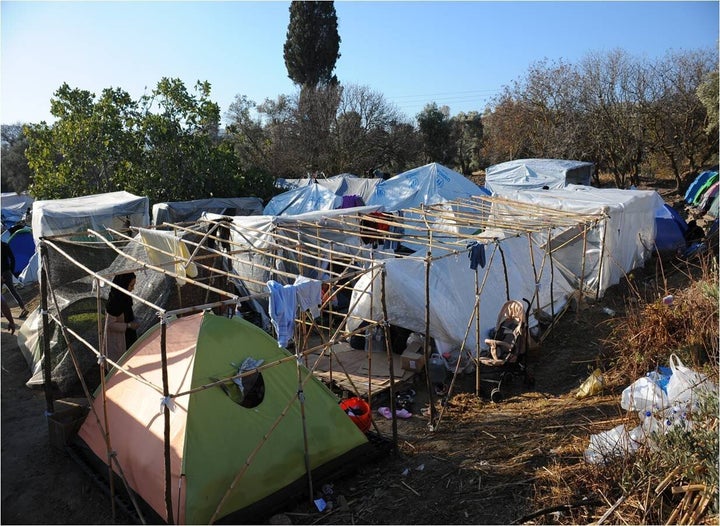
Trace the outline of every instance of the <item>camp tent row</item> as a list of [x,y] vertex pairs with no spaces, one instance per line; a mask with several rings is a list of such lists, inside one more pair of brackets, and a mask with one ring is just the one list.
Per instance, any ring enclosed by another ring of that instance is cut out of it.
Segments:
[[[290,479],[270,474],[285,471],[283,466],[262,467],[261,457],[271,450],[268,434],[277,436],[287,456],[307,459],[297,482],[326,460],[349,452],[367,440],[337,406],[337,400],[325,388],[311,388],[334,403],[317,402],[318,414],[330,418],[333,426],[349,423],[345,444],[328,452],[326,424],[311,424],[311,397],[297,397],[297,385],[315,384],[311,363],[300,363],[311,356],[310,340],[297,337],[296,357],[284,350],[260,328],[241,320],[197,312],[234,306],[251,298],[259,302],[268,298],[268,290],[243,297],[212,280],[217,277],[242,280],[247,288],[262,286],[269,275],[288,284],[300,275],[319,278],[325,285],[338,286],[343,278],[368,276],[369,287],[354,279],[356,300],[339,326],[322,327],[299,312],[294,316],[311,330],[326,331],[319,347],[329,352],[344,333],[353,332],[347,323],[365,318],[384,327],[384,321],[401,321],[395,313],[403,307],[389,296],[393,286],[399,299],[405,294],[402,273],[419,267],[425,280],[464,270],[471,282],[483,280],[483,271],[497,273],[480,293],[485,299],[476,307],[474,289],[469,287],[465,298],[456,290],[464,325],[497,316],[493,296],[503,300],[510,294],[527,294],[535,305],[553,312],[572,290],[561,277],[553,279],[547,251],[533,241],[534,232],[574,227],[581,233],[596,226],[602,218],[536,209],[528,220],[528,207],[510,217],[505,213],[492,213],[493,199],[487,198],[459,203],[444,203],[383,219],[402,228],[402,241],[425,247],[424,252],[400,255],[384,244],[390,229],[362,223],[373,208],[352,209],[292,218],[234,217],[231,222],[207,213],[195,228],[179,225],[169,231],[188,251],[172,252],[166,264],[129,255],[133,246],[150,255],[158,249],[148,242],[150,229],[109,230],[104,242],[113,246],[124,265],[113,263],[113,272],[88,272],[96,294],[103,295],[101,283],[108,287],[113,273],[135,269],[143,282],[149,273],[159,273],[182,292],[182,302],[170,309],[137,295],[136,302],[155,311],[158,320],[116,365],[94,396],[93,409],[79,434],[100,459],[108,459],[106,434],[118,455],[111,456],[116,471],[166,521],[212,522],[282,488]],[[235,379],[249,377],[262,372],[266,398],[278,395],[280,402],[243,408],[244,397],[234,392]],[[447,320],[439,324],[419,313],[430,326],[430,336],[454,345],[464,341],[462,333]],[[488,244],[488,265],[479,271],[469,270],[467,241],[476,239]],[[232,425],[257,427],[257,443],[249,436],[227,452],[219,444],[238,434]],[[75,353],[88,342],[71,334],[72,326],[57,315],[56,323],[67,326],[68,352]],[[54,258],[70,259],[59,238],[42,240]],[[447,290],[432,289],[428,301],[441,303]],[[290,362],[293,372],[276,377],[270,371]],[[221,453],[212,461],[201,450],[210,444]],[[192,290],[215,294],[213,301],[202,302]],[[490,282],[508,283],[508,289],[490,293]],[[489,233],[485,239],[461,232],[472,228]],[[153,477],[144,471],[145,464],[163,468]],[[249,265],[268,274],[259,277],[245,272]],[[511,235],[501,236],[500,226],[515,225]],[[387,301],[387,315],[375,302],[384,295]],[[226,408],[212,411],[207,421],[200,416],[219,404]],[[408,267],[397,272],[392,266],[406,259]],[[220,228],[230,228],[230,237],[218,236]],[[553,307],[544,291],[555,291]],[[193,277],[187,271],[191,262],[198,273]],[[248,359],[254,367],[240,371]],[[140,438],[125,436],[133,428]],[[238,459],[238,463],[228,462],[229,455]],[[383,285],[382,268],[388,269]],[[102,345],[92,351],[101,355]],[[324,450],[317,453],[308,444]],[[541,288],[543,295],[531,294]]]
[[[206,213],[193,225],[164,223],[162,232],[152,227],[87,229],[87,239],[70,239],[77,235],[48,236],[40,242],[49,255],[43,261],[47,288],[42,300],[53,304],[56,289],[83,289],[82,294],[95,302],[97,312],[88,329],[95,332],[95,343],[56,305],[45,312],[59,328],[68,355],[90,354],[94,361],[104,353],[99,332],[102,304],[115,273],[137,271],[139,284],[152,283],[161,293],[150,296],[141,285],[135,295],[144,335],[116,364],[107,379],[102,374],[93,397],[92,409],[79,435],[99,460],[110,458],[115,472],[166,522],[212,522],[253,505],[295,483],[311,487],[314,471],[365,446],[368,440],[337,406],[337,398],[315,378],[316,356],[331,355],[338,375],[342,373],[342,357],[335,347],[350,335],[363,330],[362,321],[386,330],[391,323],[425,334],[426,355],[431,338],[454,354],[478,355],[484,333],[492,327],[502,302],[525,297],[532,306],[531,327],[540,314],[559,316],[577,290],[599,294],[604,284],[600,265],[587,265],[589,238],[607,239],[608,210],[558,210],[536,204],[480,194],[395,210],[378,205],[288,216],[227,217]],[[269,305],[269,281],[292,287],[300,277],[318,282],[331,293],[322,299],[323,309],[336,316],[333,324],[296,307],[292,312],[294,355],[261,328],[237,317],[242,305]],[[114,255],[110,264],[95,270],[82,263],[90,238]],[[332,295],[347,286],[353,292],[346,312],[332,310]],[[298,471],[265,458],[290,457]],[[603,265],[629,265],[636,260],[602,259]],[[57,272],[56,259],[81,270]],[[470,266],[481,245],[485,263]],[[249,428],[254,431],[243,440],[231,442]],[[42,355],[47,377],[52,362]],[[164,235],[164,249],[152,241]],[[399,246],[414,247],[411,251],[398,251]],[[594,246],[603,254],[602,240]],[[338,434],[338,444],[327,438]],[[634,229],[629,219],[623,228]],[[68,275],[79,276],[66,284]],[[230,440],[232,450],[222,446]]]

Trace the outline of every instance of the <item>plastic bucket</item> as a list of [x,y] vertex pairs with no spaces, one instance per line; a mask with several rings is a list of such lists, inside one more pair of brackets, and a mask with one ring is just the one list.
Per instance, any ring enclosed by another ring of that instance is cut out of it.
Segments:
[[363,433],[367,432],[370,428],[371,424],[371,413],[369,405],[362,399],[357,397],[353,397],[345,400],[341,401],[340,406]]

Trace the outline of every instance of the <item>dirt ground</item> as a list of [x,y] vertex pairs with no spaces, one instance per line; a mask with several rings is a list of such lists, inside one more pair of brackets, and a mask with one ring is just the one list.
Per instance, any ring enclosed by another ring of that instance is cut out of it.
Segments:
[[[361,467],[346,476],[333,481],[325,497],[332,507],[322,513],[304,501],[267,520],[273,524],[493,524],[532,523],[537,474],[555,462],[583,463],[582,454],[591,434],[614,427],[624,415],[619,405],[619,390],[581,399],[575,397],[576,390],[596,365],[614,318],[603,310],[606,306],[621,316],[630,290],[622,285],[613,287],[600,302],[567,311],[539,348],[528,354],[528,367],[536,382],[530,387],[517,378],[507,389],[504,401],[492,404],[486,396],[475,396],[475,373],[459,375],[445,404],[436,403],[443,416],[432,431],[423,410],[429,403],[423,377],[403,387],[417,390],[411,419],[397,421],[398,452]],[[3,524],[113,524],[109,497],[66,453],[50,446],[43,391],[25,387],[30,371],[3,317],[2,324],[2,394],[1,519]],[[608,507],[605,503],[582,510],[587,521],[597,519]],[[392,436],[392,422],[375,413],[376,426],[384,435]],[[37,288],[22,289],[31,306],[37,303]],[[118,511],[115,523],[126,523],[134,520]],[[375,408],[388,403],[382,397],[372,402]],[[548,523],[550,516],[539,516],[537,522]]]

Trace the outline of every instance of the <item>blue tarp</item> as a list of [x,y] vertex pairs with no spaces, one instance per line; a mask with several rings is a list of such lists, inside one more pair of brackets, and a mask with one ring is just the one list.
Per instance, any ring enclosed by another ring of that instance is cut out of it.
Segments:
[[655,219],[656,227],[655,246],[658,251],[663,252],[673,252],[686,246],[685,233],[688,229],[688,225],[679,213],[669,205],[665,204],[664,207],[657,209]]

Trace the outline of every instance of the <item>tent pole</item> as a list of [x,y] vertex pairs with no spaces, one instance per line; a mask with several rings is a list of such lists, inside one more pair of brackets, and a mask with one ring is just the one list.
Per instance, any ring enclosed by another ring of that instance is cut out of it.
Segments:
[[390,376],[390,406],[392,417],[392,429],[394,450],[397,454],[398,443],[397,420],[395,402],[395,391],[394,359],[392,354],[390,333],[390,329],[388,321],[388,315],[385,290],[386,284],[386,270],[384,266],[381,271],[382,286],[381,284],[381,298],[383,313],[383,320],[382,325],[384,329],[385,341],[385,348],[387,357]]
[[[426,383],[428,391],[429,401],[429,413],[430,421],[429,426],[431,430],[434,430],[435,416],[436,418],[433,393],[433,388],[429,370],[430,368],[430,284],[431,249],[429,246],[425,260],[425,294],[426,298],[425,311],[425,329],[424,348],[426,379]],[[433,235],[429,233],[430,237]]]
[[296,342],[295,350],[296,358],[296,367],[298,383],[297,390],[297,398],[299,399],[303,437],[304,460],[308,483],[309,499],[310,506],[314,501],[314,493],[311,466],[309,452],[307,426],[305,410],[305,399],[303,386],[302,371],[300,367],[303,354],[300,352],[298,342]]
[[[532,232],[527,232],[528,240],[528,245],[530,256],[530,258],[533,270],[535,283],[535,292],[534,290],[536,304],[538,311],[540,308],[540,301],[539,288],[540,286],[538,274],[534,257],[534,254],[532,238]],[[542,267],[541,272],[542,274]],[[543,263],[544,266],[544,260]]]
[[174,523],[172,501],[172,483],[170,437],[171,439],[170,419],[170,407],[171,400],[169,396],[168,364],[167,355],[167,318],[161,317],[161,357],[162,371],[163,393],[164,401],[163,405],[164,417],[164,457],[165,479],[165,500],[168,524]]
[[552,247],[550,242],[551,238],[551,228],[548,229],[548,247],[550,259],[551,281],[550,293],[550,297],[551,305],[550,304],[552,320],[555,318],[554,303],[554,251]]
[[500,244],[499,240],[495,237],[495,242],[498,249],[500,251],[503,268],[506,292],[506,301],[510,301],[509,283],[507,267],[505,258],[504,253]]
[[[602,279],[602,272],[604,265],[604,258],[606,242],[606,237],[608,221],[606,216],[604,223],[601,245],[601,250],[599,263],[598,268],[598,283],[596,288],[596,292],[595,299],[597,300],[600,295]],[[587,229],[587,225],[585,228]]]
[[474,279],[476,300],[475,306],[476,316],[476,350],[475,361],[476,365],[475,392],[476,397],[480,397],[480,365],[479,361],[480,353],[480,303],[479,280],[479,272],[476,267]]
[[576,322],[579,318],[579,315],[582,305],[584,298],[584,281],[585,271],[587,244],[587,231],[585,228],[583,231],[583,255],[581,267],[581,273],[579,286],[578,307],[576,311]]
[[48,263],[48,253],[46,243],[42,239],[40,243],[41,273],[40,277],[41,293],[41,306],[43,337],[43,379],[44,391],[46,402],[46,416],[54,414],[54,404],[52,390],[52,370],[50,352],[50,343],[48,305],[47,297],[48,293],[49,272],[47,267]]
[[113,523],[116,522],[115,492],[112,465],[113,452],[111,444],[108,417],[107,408],[106,385],[105,377],[106,373],[106,344],[103,333],[101,320],[102,306],[100,292],[99,280],[95,279],[96,295],[96,301],[98,317],[98,333],[100,345],[99,369],[101,390],[105,440],[107,455],[107,461],[109,485]]

